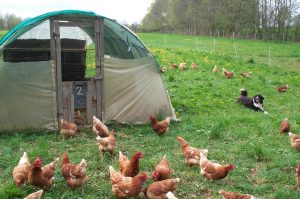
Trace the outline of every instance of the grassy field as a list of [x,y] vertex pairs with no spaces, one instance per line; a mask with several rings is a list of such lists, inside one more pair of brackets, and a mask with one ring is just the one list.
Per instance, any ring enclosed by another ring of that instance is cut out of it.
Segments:
[[[196,37],[173,35],[168,37],[168,47],[164,48],[164,35],[152,34],[139,34],[140,38],[146,43],[160,64],[166,66],[170,63],[186,62],[188,66],[193,62],[199,66],[197,70],[189,70],[183,72],[179,70],[168,70],[162,77],[164,81],[177,115],[181,122],[172,122],[169,133],[160,137],[155,134],[148,124],[135,126],[109,122],[108,127],[116,130],[116,152],[120,150],[129,156],[139,150],[143,152],[143,157],[141,161],[141,170],[146,171],[150,174],[157,162],[166,154],[174,171],[174,177],[179,177],[181,181],[176,192],[177,198],[222,198],[217,194],[220,189],[251,194],[261,198],[300,198],[295,175],[295,167],[300,164],[299,153],[291,147],[288,136],[279,134],[279,125],[281,120],[286,117],[290,119],[293,133],[300,133],[300,85],[299,54],[299,44],[283,44],[247,41],[239,41],[235,44],[240,48],[237,59],[232,51],[219,47],[214,51],[207,43],[212,42],[212,38],[199,38],[198,49],[192,44]],[[73,162],[78,162],[83,158],[87,159],[89,180],[84,189],[84,198],[112,198],[108,172],[108,166],[112,165],[118,169],[117,154],[112,159],[106,154],[102,162],[99,157],[98,148],[92,129],[87,129],[80,132],[76,137],[63,140],[59,132],[47,133],[41,130],[15,131],[0,134],[0,199],[21,198],[37,189],[27,185],[21,188],[15,186],[12,177],[12,170],[25,150],[32,161],[39,154],[45,164],[60,156],[64,151],[68,151]],[[208,158],[217,162],[234,164],[235,168],[225,179],[218,181],[209,181],[200,175],[199,167],[188,168],[185,163],[178,143],[176,138],[179,134],[194,147],[205,148],[209,150]],[[260,93],[265,97],[265,108],[269,115],[251,111],[235,103],[240,88],[246,88],[250,96]],[[58,169],[55,175],[55,185],[43,195],[43,198],[80,198],[80,191],[68,189]],[[271,46],[274,55],[278,55],[278,60],[293,60],[293,67],[283,66],[288,62],[283,61],[279,67],[274,60],[271,67],[264,60],[263,51],[260,46],[266,47]],[[235,71],[236,76],[232,79],[226,79],[219,73],[215,75],[211,72],[214,65]],[[289,84],[290,90],[285,93],[277,93],[276,87],[283,84]],[[238,75],[245,71],[253,71],[253,77],[246,79]],[[225,39],[217,39],[215,43],[227,43],[230,47],[233,41]],[[149,179],[146,184],[152,183]],[[252,52],[255,56],[247,53]]]
[[193,49],[193,50],[209,52],[214,54],[223,55],[229,55],[245,61],[253,60],[255,62],[259,64],[265,64],[273,66],[279,66],[284,67],[288,69],[300,71],[300,43],[278,43],[259,41],[249,40],[245,40],[207,37],[195,37],[183,35],[169,35],[141,33],[139,36],[142,40],[146,42],[147,46],[151,47],[168,48],[174,48]]

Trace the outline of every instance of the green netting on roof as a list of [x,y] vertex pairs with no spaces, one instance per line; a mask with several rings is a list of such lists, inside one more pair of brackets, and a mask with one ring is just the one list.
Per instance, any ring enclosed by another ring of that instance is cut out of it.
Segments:
[[25,20],[13,28],[13,29],[6,33],[0,41],[0,46],[8,40],[12,35],[21,30],[23,31],[19,32],[22,34],[32,27],[37,25],[43,21],[44,20],[51,17],[51,16],[62,15],[70,15],[74,14],[90,16],[95,16],[104,17],[99,15],[98,15],[93,12],[82,11],[78,10],[64,10],[62,11],[57,11],[46,13],[36,17]]
[[[145,46],[138,38],[135,34],[125,27],[119,24],[115,21],[105,17],[98,15],[93,12],[82,11],[76,10],[65,10],[61,11],[50,12],[24,21],[18,25],[6,34],[0,41],[0,52],[8,45],[19,39],[28,32],[33,32],[33,29],[41,24],[46,25],[46,30],[41,34],[45,34],[44,39],[50,39],[50,31],[49,18],[56,16],[68,16],[68,19],[72,18],[79,20],[81,16],[85,16],[98,17],[104,18],[104,42],[105,54],[113,57],[125,59],[131,59],[144,57],[149,56],[149,52]],[[93,28],[83,28],[82,30],[94,41],[94,32]],[[43,37],[36,30],[35,35],[39,34],[40,37]],[[31,39],[37,39],[36,37]]]

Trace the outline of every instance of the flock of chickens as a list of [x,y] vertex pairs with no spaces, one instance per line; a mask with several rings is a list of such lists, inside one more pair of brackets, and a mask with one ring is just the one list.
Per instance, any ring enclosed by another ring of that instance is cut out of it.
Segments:
[[[148,175],[145,171],[140,172],[139,160],[144,156],[141,151],[135,152],[129,160],[120,150],[118,162],[120,171],[116,171],[112,166],[109,166],[110,181],[112,185],[112,194],[118,198],[124,198],[140,196],[152,199],[176,199],[174,192],[181,179],[172,177],[173,171],[165,155],[155,167],[151,175],[153,183],[143,189],[143,184],[147,181]],[[42,159],[38,156],[31,164],[25,151],[13,171],[13,178],[18,188],[26,182],[31,185],[42,189],[28,196],[24,199],[39,199],[44,190],[49,190],[54,183],[54,175],[58,164],[59,158],[57,158],[52,162],[42,167]],[[199,166],[201,170],[200,174],[204,177],[210,180],[217,180],[225,178],[234,167],[232,164],[223,165],[211,161],[207,159],[208,149],[200,149],[190,146],[182,137],[178,136],[177,139],[181,147],[182,153],[188,166]],[[67,185],[71,188],[80,188],[83,195],[83,188],[89,178],[86,172],[87,168],[87,163],[84,159],[79,163],[75,164],[70,162],[68,155],[65,151],[62,156],[62,160],[60,168],[61,175],[63,176]],[[93,116],[93,125],[92,129],[96,136],[99,146],[99,151],[102,158],[102,153],[108,153],[113,156],[116,145],[114,135],[114,130],[109,131],[108,127],[104,124],[97,117]],[[154,116],[150,115],[149,118],[152,128],[158,135],[162,135],[168,132],[170,123],[170,119],[168,116],[165,120],[159,121]],[[62,119],[60,133],[64,136],[74,136],[78,130],[77,125]],[[254,197],[247,194],[241,194],[220,190],[220,194],[225,198],[231,199],[240,196],[247,198]]]
[[[170,62],[169,66],[171,70],[177,69],[179,68],[183,71],[187,70],[187,68],[186,63],[179,63],[179,67],[177,64],[171,63]],[[222,75],[227,78],[230,79],[234,77],[234,71],[228,71],[227,69],[223,68],[222,69]],[[286,85],[279,86],[277,87],[277,91],[280,92],[285,92],[287,91],[289,87],[288,84],[284,84]],[[243,72],[239,74],[242,75],[240,76],[247,78],[251,77],[252,73],[253,72]],[[194,63],[192,63],[190,67],[190,69],[194,70],[198,68],[198,66]],[[161,69],[162,73],[166,73],[167,72],[167,68],[166,66],[162,66]],[[212,71],[215,75],[218,71],[218,67],[215,65]]]
[[[229,165],[219,167],[222,172],[220,171],[213,175],[209,175],[203,171],[203,167],[207,153],[206,149],[199,154],[200,158],[198,157],[195,159],[186,159],[189,165],[198,164],[198,160],[201,168],[201,174],[208,179],[220,179],[225,178],[229,171],[233,169],[233,165],[229,164]],[[290,123],[288,118],[284,118],[280,125],[280,133],[286,133],[289,135],[292,147],[293,147],[300,152],[300,135],[295,134],[290,131]],[[246,194],[242,194],[223,191],[225,190],[220,190],[220,194],[226,199],[245,199],[250,198],[252,199],[256,197]],[[187,70],[186,63],[180,63],[179,65],[171,63],[169,66],[171,70],[179,68],[183,71]],[[222,75],[227,78],[230,79],[234,77],[234,71],[229,71],[222,67]],[[286,85],[278,86],[276,89],[279,93],[286,92],[289,88],[288,84],[284,84]],[[296,172],[298,185],[298,189],[300,189],[300,166],[296,166]],[[252,72],[242,72],[240,75],[243,77],[248,78],[252,76]],[[214,74],[218,74],[218,67],[215,65],[212,71]],[[194,69],[198,68],[196,64],[192,63],[190,68]],[[166,73],[167,69],[164,65],[161,69],[163,73]],[[182,138],[178,137],[177,139],[180,143]],[[183,152],[186,158],[187,157],[184,151]],[[219,168],[214,166],[214,169]]]
[[[42,161],[39,156],[33,161],[32,166],[25,151],[23,155],[20,159],[18,165],[14,168],[13,173],[13,178],[17,186],[19,187],[27,181],[31,185],[42,189],[24,198],[27,199],[39,199],[44,191],[42,190],[49,190],[54,183],[54,175],[58,164],[59,158],[57,158],[52,162],[42,167]],[[62,155],[61,172],[62,176],[64,177],[65,181],[69,187],[73,188],[80,187],[82,188],[84,184],[88,181],[88,177],[86,173],[87,162],[83,159],[79,164],[74,164],[70,162],[67,152]]]
[[[119,198],[124,198],[142,196],[151,199],[176,199],[174,193],[180,180],[178,177],[173,177],[173,172],[166,156],[161,159],[155,167],[151,175],[153,182],[144,189],[143,184],[149,179],[148,175],[145,171],[140,172],[139,162],[144,155],[139,151],[133,154],[130,159],[119,150],[119,157],[118,161],[119,167],[118,171],[111,166],[108,167],[113,195]],[[25,151],[13,171],[13,178],[18,188],[26,182],[31,185],[40,188],[40,190],[24,198],[27,199],[39,199],[44,190],[49,190],[54,183],[54,175],[60,158],[57,158],[52,162],[42,167],[42,159],[38,156],[31,164]],[[179,143],[187,166],[199,166],[201,175],[209,180],[219,180],[224,178],[234,169],[234,165],[230,164],[223,165],[207,159],[208,149],[199,149],[191,146],[179,135],[176,139]],[[67,151],[62,156],[62,160],[60,168],[61,175],[63,176],[67,185],[71,188],[80,188],[83,195],[83,188],[89,178],[86,172],[87,168],[87,163],[84,159],[79,163],[75,164],[70,162]],[[103,158],[103,153],[108,153],[113,156],[116,145],[114,134],[114,130],[110,131],[106,125],[101,122],[96,116],[93,116],[93,123],[92,130],[95,134],[98,142],[101,158]],[[77,125],[81,125],[83,121],[80,111],[75,112],[74,123],[61,119],[60,134],[64,137],[75,136],[79,129]],[[160,136],[168,132],[170,123],[170,116],[164,120],[160,121],[150,114],[149,119],[153,130]],[[289,121],[286,117],[281,123],[280,128],[280,133],[288,133],[293,147],[300,151],[300,136],[290,132],[290,125]],[[220,189],[219,193],[226,199],[256,199],[251,195],[224,191]],[[231,79],[234,75],[234,71],[229,71],[223,68],[222,75]],[[288,90],[288,84],[277,88],[278,92],[284,92]],[[300,188],[300,165],[296,168],[299,190]],[[179,63],[179,69],[186,70],[186,63]],[[250,77],[252,73],[250,72],[240,73],[244,77]],[[178,65],[174,64],[170,64],[170,69],[177,69]],[[197,65],[192,62],[191,69],[196,69]],[[217,73],[218,69],[215,65],[213,69],[213,73]],[[166,68],[164,66],[161,71],[166,72]]]

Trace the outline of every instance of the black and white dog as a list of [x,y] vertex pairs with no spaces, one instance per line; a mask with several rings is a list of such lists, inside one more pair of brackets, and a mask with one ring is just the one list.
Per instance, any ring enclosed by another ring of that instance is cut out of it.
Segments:
[[240,95],[237,101],[242,104],[246,107],[252,109],[256,111],[261,111],[265,113],[265,114],[269,114],[264,110],[263,104],[264,98],[262,95],[258,94],[256,95],[252,98],[248,97],[248,95],[247,90],[244,89],[240,89]]

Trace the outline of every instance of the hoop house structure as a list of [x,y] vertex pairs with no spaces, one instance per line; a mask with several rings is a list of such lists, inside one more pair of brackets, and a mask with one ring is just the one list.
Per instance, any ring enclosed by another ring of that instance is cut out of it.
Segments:
[[22,22],[4,36],[0,41],[0,130],[22,129],[29,128],[58,128],[60,119],[74,120],[74,111],[80,110],[86,124],[91,124],[93,114],[104,121],[113,120],[129,123],[147,123],[149,114],[158,114],[176,119],[169,97],[163,83],[157,63],[144,45],[133,32],[111,19],[89,12],[74,10],[63,10],[65,11],[50,12]]

